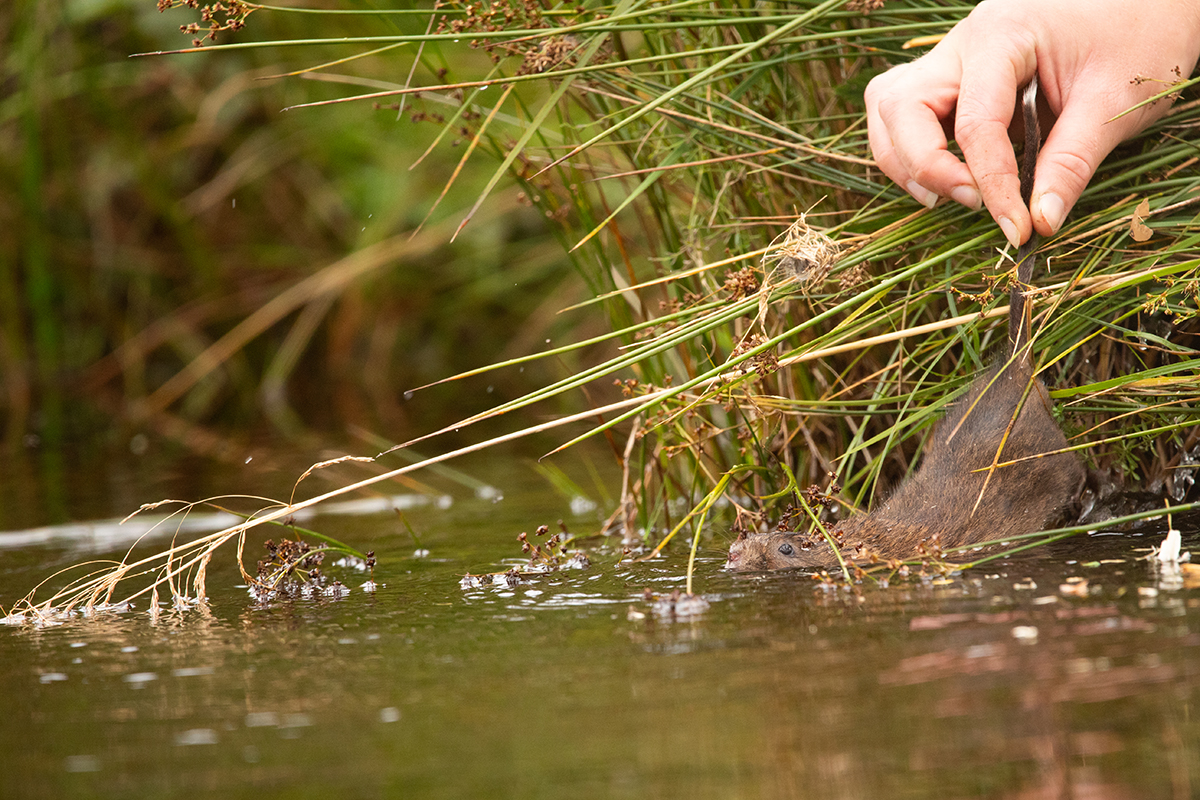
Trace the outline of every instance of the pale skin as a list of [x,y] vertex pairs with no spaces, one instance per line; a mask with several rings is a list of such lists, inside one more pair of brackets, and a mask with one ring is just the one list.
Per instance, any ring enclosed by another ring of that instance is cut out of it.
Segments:
[[[1114,120],[1117,115],[1169,87],[1169,83],[1190,75],[1200,55],[1200,0],[984,0],[926,55],[874,78],[865,93],[870,145],[880,169],[926,207],[946,196],[974,210],[985,206],[1013,246],[1027,240],[1034,228],[1045,236],[1058,230],[1102,161],[1120,142],[1140,132],[1166,112],[1170,101],[1162,100]],[[1056,118],[1040,153],[1029,210],[1021,200],[1017,166],[1008,131],[1018,92],[1037,73],[1041,92]],[[961,150],[966,163],[948,150],[948,132]]]

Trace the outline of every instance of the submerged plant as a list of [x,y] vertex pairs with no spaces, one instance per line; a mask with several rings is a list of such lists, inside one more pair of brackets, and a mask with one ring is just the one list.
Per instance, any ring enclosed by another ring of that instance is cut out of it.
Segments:
[[546,537],[549,532],[548,526],[542,525],[535,530],[535,540],[530,541],[528,532],[521,532],[516,539],[521,542],[521,552],[529,558],[525,563],[503,571],[475,575],[467,573],[460,582],[461,589],[473,589],[491,585],[512,586],[519,584],[524,577],[574,569],[585,569],[591,565],[588,556],[580,550],[571,551],[568,546],[571,539],[561,522],[562,531],[540,541],[541,537]]
[[[320,568],[327,550],[323,548],[313,549],[306,541],[285,539],[277,543],[269,539],[263,544],[268,556],[258,561],[256,574],[250,579],[250,593],[258,603],[266,603],[280,598],[309,597],[320,596],[339,597],[349,593],[349,589],[335,579],[331,583]],[[373,553],[366,553],[367,562],[374,562]]]

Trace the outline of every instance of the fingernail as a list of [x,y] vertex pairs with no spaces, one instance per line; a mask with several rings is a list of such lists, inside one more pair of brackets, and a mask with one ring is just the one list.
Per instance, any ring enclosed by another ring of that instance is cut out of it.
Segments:
[[1061,197],[1051,191],[1040,196],[1038,203],[1040,213],[1049,225],[1053,232],[1057,233],[1065,219],[1066,212],[1064,202]]
[[906,184],[906,188],[913,197],[920,203],[928,208],[932,208],[938,199],[937,195],[914,181],[910,181]]
[[1014,223],[1006,217],[999,217],[998,223],[1005,237],[1013,247],[1018,247],[1020,243],[1018,230]]
[[978,211],[982,205],[982,201],[980,193],[973,187],[969,185],[961,185],[951,190],[950,197],[956,202],[972,210]]

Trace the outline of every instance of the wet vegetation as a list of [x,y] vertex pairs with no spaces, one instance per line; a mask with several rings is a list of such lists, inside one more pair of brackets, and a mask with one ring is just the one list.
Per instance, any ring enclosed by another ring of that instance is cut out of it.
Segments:
[[[551,430],[563,447],[604,436],[623,470],[622,497],[608,527],[628,547],[658,552],[680,530],[699,535],[716,515],[739,531],[770,528],[808,486],[833,497],[828,514],[874,506],[914,468],[934,420],[1003,347],[1013,262],[991,220],[949,203],[925,211],[881,177],[870,163],[860,96],[867,81],[961,18],[965,7],[933,1],[564,5],[497,1],[403,10],[285,10],[241,4],[219,14],[213,39],[202,9],[165,1],[159,23],[146,8],[72,27],[46,10],[12,17],[27,44],[8,79],[26,87],[8,107],[6,147],[20,195],[7,222],[11,296],[27,299],[5,317],[8,443],[62,438],[68,398],[138,428],[217,452],[232,432],[263,421],[293,436],[336,421],[442,450],[433,463]],[[1035,275],[1033,367],[1049,388],[1069,444],[1093,469],[1096,496],[1111,516],[1197,501],[1200,292],[1199,178],[1191,136],[1200,112],[1182,75],[1143,76],[1180,101],[1148,132],[1111,155],[1059,234],[1041,244],[1050,268]],[[391,450],[374,476],[262,514],[206,542],[242,541],[248,527],[421,468],[425,462],[395,468]],[[100,53],[168,50],[156,26],[176,27],[179,52],[128,60],[104,73]],[[47,172],[51,147],[69,159],[75,178]],[[71,147],[91,126],[104,132],[100,148]],[[54,35],[71,42],[61,63],[44,56]],[[139,99],[157,109],[155,120],[121,111]],[[64,111],[75,96],[98,105],[81,117]],[[77,273],[59,288],[50,266]]]

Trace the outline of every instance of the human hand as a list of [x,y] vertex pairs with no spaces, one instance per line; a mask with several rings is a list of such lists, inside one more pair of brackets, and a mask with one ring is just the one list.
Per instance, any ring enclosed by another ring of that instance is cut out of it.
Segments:
[[[874,78],[865,90],[870,144],[879,168],[920,202],[931,207],[939,196],[948,196],[971,209],[985,205],[1013,246],[1026,240],[1034,227],[1045,236],[1057,231],[1100,164],[1118,143],[1141,131],[1168,110],[1166,99],[1110,122],[1112,118],[1167,87],[1167,83],[1190,74],[1200,54],[1200,0],[984,0],[926,55]],[[1057,118],[1040,153],[1029,210],[1021,200],[1016,162],[1008,135],[1018,89],[1037,73],[1042,93]],[[965,164],[947,150],[947,136],[951,131],[965,159]]]

